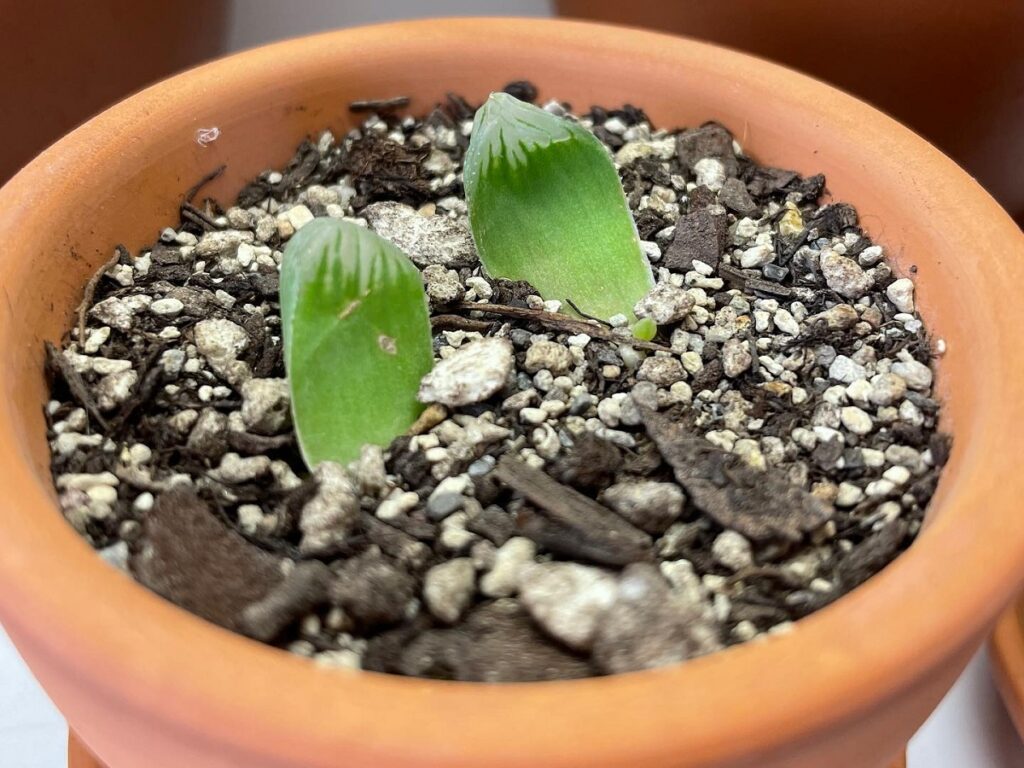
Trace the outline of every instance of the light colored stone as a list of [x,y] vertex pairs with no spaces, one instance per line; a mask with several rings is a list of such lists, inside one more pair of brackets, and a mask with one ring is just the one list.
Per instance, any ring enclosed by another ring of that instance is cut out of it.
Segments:
[[620,482],[604,490],[601,498],[602,502],[633,524],[649,533],[660,535],[681,515],[685,499],[682,490],[674,483],[645,480]]
[[292,207],[285,214],[294,231],[298,231],[307,224],[313,221],[315,217],[306,205],[300,204]]
[[717,192],[721,189],[727,177],[725,168],[721,161],[715,158],[702,158],[695,163],[693,167],[696,178],[696,183],[707,187],[713,191]]
[[207,231],[199,240],[195,247],[195,255],[202,258],[225,255],[233,255],[241,243],[252,243],[254,238],[253,233],[239,230]]
[[649,318],[659,325],[666,325],[680,321],[691,311],[695,304],[693,296],[686,290],[667,282],[663,282],[654,287],[649,293],[634,306],[634,312],[638,318]]
[[687,372],[691,374],[695,374],[703,368],[703,360],[699,352],[691,350],[680,354],[680,361]]
[[487,280],[480,276],[471,276],[466,279],[465,283],[467,288],[471,289],[476,293],[477,297],[483,300],[489,300],[493,294],[493,290]]
[[194,328],[194,339],[198,350],[206,360],[211,369],[230,383],[239,386],[252,375],[247,364],[237,359],[239,354],[246,349],[249,343],[249,336],[242,327],[231,321],[219,317],[199,321]]
[[74,490],[86,492],[98,486],[117,487],[120,483],[118,477],[109,471],[99,473],[68,473],[57,476],[56,485],[59,490]]
[[99,556],[108,564],[124,572],[128,572],[129,554],[129,547],[127,542],[120,541],[103,549],[98,552]]
[[460,301],[464,298],[465,290],[457,272],[439,264],[430,264],[421,271],[426,285],[426,292],[432,307],[440,307]]
[[383,447],[365,443],[360,450],[360,455],[355,467],[355,476],[361,493],[376,499],[388,488],[388,480]]
[[749,438],[737,439],[733,447],[733,453],[740,457],[749,465],[756,469],[763,471],[767,469],[767,463],[765,458],[757,441]]
[[270,469],[271,460],[266,456],[241,457],[236,453],[226,453],[222,458],[218,467],[210,472],[210,476],[222,483],[233,484],[239,484],[249,482],[268,473]]
[[269,435],[279,434],[290,422],[290,400],[288,384],[285,379],[275,378],[253,378],[243,383],[241,387],[242,402],[241,411],[241,418],[247,429],[255,433]]
[[911,313],[915,312],[914,291],[914,284],[909,278],[900,278],[891,283],[886,289],[886,295],[892,302],[900,312]]
[[895,490],[895,485],[889,479],[879,479],[868,484],[865,490],[867,496],[874,498],[878,498],[887,496]]
[[428,610],[440,621],[450,624],[457,622],[471,602],[475,591],[476,572],[471,558],[454,558],[435,566],[428,571],[424,578],[423,597]]
[[765,244],[757,244],[744,250],[740,256],[740,266],[745,269],[758,268],[762,267],[774,261],[776,255],[774,250],[771,245]]
[[864,499],[864,491],[858,486],[848,482],[844,482],[839,485],[837,495],[835,501],[836,506],[842,508],[849,508],[854,506]]
[[621,166],[626,166],[638,159],[651,156],[666,160],[675,155],[675,139],[673,135],[659,140],[640,140],[628,142],[618,149],[615,155],[616,163]]
[[408,491],[404,492],[396,488],[388,497],[378,505],[375,514],[380,520],[389,521],[398,518],[416,508],[419,503],[419,496],[414,492]]
[[601,569],[569,562],[552,562],[527,566],[522,572],[519,589],[519,600],[539,626],[554,638],[579,651],[588,651],[591,645],[598,621],[615,600],[617,595],[617,580],[615,576]]
[[550,461],[556,458],[561,451],[561,442],[557,433],[550,425],[546,424],[533,430],[530,435],[530,439],[538,455],[544,459]]
[[849,357],[844,355],[837,355],[829,366],[829,378],[835,381],[841,382],[845,384],[851,384],[856,381],[867,377],[867,369]]
[[722,361],[725,375],[731,378],[735,378],[749,369],[753,361],[753,356],[750,350],[750,345],[747,341],[734,337],[725,342],[722,349]]
[[518,591],[521,575],[526,566],[532,563],[536,555],[536,545],[529,539],[522,537],[512,537],[496,551],[493,568],[480,579],[480,592],[489,597],[509,597]]
[[241,530],[251,535],[256,534],[263,523],[264,517],[261,507],[256,504],[241,504],[237,510],[237,517],[239,526]]
[[792,237],[800,234],[805,229],[802,217],[798,208],[791,203],[787,202],[785,212],[778,222],[778,233],[784,237]]
[[901,403],[898,410],[898,418],[913,426],[922,426],[924,419],[924,415],[920,408],[909,399],[905,399]]
[[902,400],[906,392],[906,383],[903,378],[893,372],[876,374],[870,379],[871,390],[869,396],[871,403],[880,406],[888,406]]
[[840,413],[843,426],[852,433],[859,435],[865,435],[871,432],[873,428],[873,422],[869,414],[860,408],[855,406],[847,406],[842,408]]
[[371,229],[400,248],[421,268],[431,264],[437,264],[451,268],[475,266],[478,260],[470,231],[464,224],[457,220],[437,215],[428,217],[420,215],[414,208],[400,203],[387,201],[374,203],[366,207],[361,214],[369,223]]
[[104,442],[104,437],[98,434],[90,435],[81,434],[74,432],[65,432],[57,435],[55,439],[51,442],[51,447],[54,452],[61,456],[68,456],[76,452],[85,448],[94,448],[100,445]]
[[83,347],[83,351],[88,355],[96,354],[102,345],[109,339],[112,329],[108,326],[102,326],[101,328],[90,330],[87,335]]
[[883,478],[897,486],[905,485],[909,480],[911,476],[910,470],[903,466],[894,466],[887,469],[883,474]]
[[678,358],[659,355],[653,355],[645,359],[641,364],[637,374],[637,379],[643,381],[649,381],[661,387],[670,387],[673,383],[683,380],[686,376],[683,365]]
[[556,342],[548,340],[538,340],[531,344],[526,353],[524,366],[526,371],[530,373],[535,373],[541,370],[548,370],[554,375],[560,375],[568,372],[572,368],[573,358],[568,348]]
[[866,379],[858,379],[846,386],[845,393],[848,398],[856,403],[867,403],[870,399],[871,394],[873,390],[872,386]]
[[858,262],[863,267],[870,267],[875,265],[884,258],[884,252],[882,246],[876,245],[865,247],[858,255]]
[[534,426],[544,423],[548,418],[548,412],[541,408],[527,407],[520,410],[519,417],[521,422]]
[[797,336],[800,332],[800,325],[789,311],[785,309],[780,309],[773,315],[773,320],[776,328],[783,333],[792,336]]
[[824,322],[829,329],[838,330],[844,330],[853,327],[860,319],[856,309],[852,306],[848,304],[838,304],[834,306],[808,318],[808,322],[812,324],[819,322]]
[[753,562],[752,550],[749,542],[743,535],[731,530],[725,530],[716,537],[712,544],[712,555],[717,562],[735,572],[751,566]]
[[676,663],[719,649],[718,624],[708,601],[694,597],[691,591],[673,589],[655,565],[636,563],[626,567],[619,580],[616,600],[601,616],[594,634],[592,657],[597,666],[606,673],[618,673],[658,667]]
[[901,377],[909,388],[918,391],[927,391],[932,386],[933,376],[931,368],[911,358],[894,363],[891,368],[891,373]]
[[489,337],[470,342],[457,349],[450,357],[437,363],[432,371],[425,375],[420,385],[418,397],[424,403],[439,403],[449,406],[463,406],[485,400],[500,391],[511,374],[514,364],[512,345],[507,339]]
[[318,484],[316,493],[302,508],[299,525],[302,535],[299,548],[303,553],[314,554],[324,551],[345,540],[359,517],[359,494],[344,468],[333,462],[321,462],[314,470],[313,475]]
[[853,260],[841,255],[834,250],[828,249],[821,254],[820,262],[821,270],[829,288],[849,299],[857,299],[864,295],[871,287],[874,280]]
[[118,407],[127,400],[138,380],[138,375],[135,370],[129,369],[104,376],[94,387],[94,391],[99,408],[104,411],[110,411]]
[[183,311],[184,307],[183,303],[179,300],[175,298],[164,298],[153,301],[149,307],[149,311],[153,314],[160,317],[172,318],[177,316]]
[[135,310],[121,298],[111,297],[97,303],[89,310],[89,315],[105,325],[123,332],[129,331],[132,327],[135,315]]
[[200,321],[195,325],[194,336],[197,348],[202,355],[207,358],[225,359],[234,360],[248,346],[249,340],[248,335],[243,328],[235,323],[225,319],[215,318]]

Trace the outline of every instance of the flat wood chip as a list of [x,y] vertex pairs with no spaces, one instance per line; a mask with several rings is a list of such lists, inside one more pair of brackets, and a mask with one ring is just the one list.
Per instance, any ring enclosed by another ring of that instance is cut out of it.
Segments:
[[645,428],[667,463],[673,468],[676,479],[686,490],[695,506],[725,528],[734,530],[755,541],[778,539],[800,541],[805,533],[815,530],[831,518],[833,510],[829,504],[792,483],[778,470],[760,471],[748,465],[741,457],[720,449],[707,440],[693,434],[682,425],[649,409],[641,408],[641,414]]
[[558,548],[557,540],[564,540],[576,550],[572,553],[593,561],[611,565],[619,565],[651,559],[652,538],[606,507],[572,488],[564,485],[543,472],[510,455],[505,455],[498,463],[495,472],[498,479],[541,509],[550,524],[545,525],[539,520],[531,522],[526,518],[523,533],[528,536],[532,533],[540,535],[540,545]]

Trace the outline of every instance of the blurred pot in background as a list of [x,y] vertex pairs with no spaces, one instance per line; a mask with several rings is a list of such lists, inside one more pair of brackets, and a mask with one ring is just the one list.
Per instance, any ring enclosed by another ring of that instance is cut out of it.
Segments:
[[61,2],[0,0],[0,87],[9,111],[0,124],[0,184],[48,145],[87,118],[134,91],[168,75],[221,53],[228,9],[226,0],[185,3],[168,0],[90,0],[86,2]]
[[648,27],[719,43],[769,58],[804,71],[865,98],[922,134],[976,176],[1019,222],[1024,222],[1024,1],[1017,0],[900,0],[893,2],[854,0],[783,0],[694,0],[668,3],[661,0],[555,0],[560,15]]

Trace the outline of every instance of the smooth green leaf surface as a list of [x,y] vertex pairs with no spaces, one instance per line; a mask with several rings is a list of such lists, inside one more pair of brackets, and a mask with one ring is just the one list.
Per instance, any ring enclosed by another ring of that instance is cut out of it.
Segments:
[[282,260],[280,294],[284,357],[291,394],[293,418],[301,452],[311,468],[325,459],[343,463],[357,458],[364,443],[385,445],[408,429],[424,407],[415,399],[420,381],[433,365],[432,340],[426,299],[419,271],[397,247],[362,227],[333,219],[318,219],[304,226],[288,243]]
[[618,313],[633,318],[633,307],[653,286],[651,270],[641,246],[616,169],[605,147],[585,128],[503,93],[494,93],[477,113],[470,145],[464,161],[464,179],[472,231],[482,263],[492,277],[529,281],[546,299],[571,300],[582,312],[606,320]]
[[642,318],[634,324],[632,329],[634,337],[642,341],[650,341],[654,339],[657,334],[658,326],[651,318]]

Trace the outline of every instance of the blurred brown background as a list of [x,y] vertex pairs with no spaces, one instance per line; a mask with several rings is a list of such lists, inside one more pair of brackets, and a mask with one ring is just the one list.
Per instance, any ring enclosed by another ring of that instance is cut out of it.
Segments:
[[736,0],[691,0],[683,3],[652,0],[556,0],[560,14],[669,31],[719,43],[768,58],[816,76],[864,98],[924,135],[976,176],[1019,221],[1024,221],[1024,0]]
[[89,0],[57,2],[27,0],[0,0],[0,86],[7,108],[0,120],[0,184],[47,146],[89,116],[143,86],[222,52],[229,4],[223,0],[202,0],[198,2],[171,2],[164,0]]
[[831,82],[879,106],[933,141],[975,175],[1020,221],[1024,220],[1024,0],[747,0],[554,0],[504,0],[500,5],[479,0],[374,0],[370,3],[335,0],[0,0],[0,87],[9,107],[0,122],[0,183],[32,157],[91,114],[143,86],[203,60],[275,39],[336,27],[399,18],[469,14],[542,15],[559,14],[662,29],[720,43],[776,60]]

